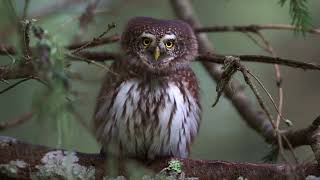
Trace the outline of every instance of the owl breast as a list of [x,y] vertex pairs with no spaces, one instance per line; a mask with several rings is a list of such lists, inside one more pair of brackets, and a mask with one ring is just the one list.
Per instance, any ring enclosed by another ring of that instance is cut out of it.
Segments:
[[200,119],[200,108],[197,100],[188,89],[185,82],[164,81],[146,82],[143,80],[134,78],[122,82],[114,91],[112,102],[103,107],[108,109],[106,116],[107,120],[104,129],[105,137],[110,137],[112,142],[116,143],[120,143],[124,153],[128,156],[151,159],[157,156],[166,156],[187,157],[189,153],[191,144],[194,137],[197,133]]

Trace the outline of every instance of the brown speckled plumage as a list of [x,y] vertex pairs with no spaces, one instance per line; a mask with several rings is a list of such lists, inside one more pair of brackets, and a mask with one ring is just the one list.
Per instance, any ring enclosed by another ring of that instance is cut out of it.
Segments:
[[[120,146],[126,156],[147,159],[152,159],[157,156],[169,156],[186,157],[189,155],[191,144],[198,131],[201,115],[201,109],[199,101],[199,89],[196,77],[189,66],[189,62],[193,60],[197,53],[197,43],[192,29],[185,22],[174,20],[159,20],[151,18],[141,17],[130,19],[122,35],[121,46],[126,56],[122,59],[115,61],[110,68],[112,72],[108,72],[101,88],[97,101],[94,118],[94,128],[98,139],[106,148],[109,144]],[[152,41],[149,46],[142,46],[142,39],[146,36]],[[152,54],[157,47],[160,52],[159,59],[154,59]],[[169,48],[163,44],[170,40],[174,41],[174,46]]]

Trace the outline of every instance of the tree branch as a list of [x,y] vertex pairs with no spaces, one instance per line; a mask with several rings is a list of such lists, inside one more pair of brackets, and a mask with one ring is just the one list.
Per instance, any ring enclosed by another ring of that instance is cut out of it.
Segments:
[[[260,63],[273,64],[277,64],[294,68],[299,68],[305,70],[320,70],[320,64],[305,62],[297,61],[299,60],[286,59],[278,57],[265,56],[261,55],[224,55],[208,53],[203,53],[205,54],[200,54],[196,59],[196,61],[199,61],[205,63],[207,62],[219,64],[224,64],[226,59],[231,56],[235,58],[239,58],[241,63],[242,62],[253,62]],[[77,53],[77,55],[83,58],[86,58],[95,61],[102,61],[115,60],[121,57],[122,56],[118,53],[109,52],[93,51],[82,51]]]
[[[102,37],[98,39],[95,39],[91,44],[90,42],[92,41],[85,41],[77,43],[73,43],[69,45],[68,44],[65,48],[70,50],[77,49],[81,47],[87,45],[85,48],[100,46],[98,45],[103,45],[116,42],[119,41],[120,37],[120,35],[116,34],[108,37]],[[1,51],[1,47],[0,45],[0,49]],[[87,44],[88,44],[89,44],[88,46]]]
[[31,111],[29,111],[18,117],[16,117],[5,122],[1,122],[0,125],[0,130],[1,130],[17,126],[18,125],[23,123],[32,118],[33,114],[33,112]]
[[[104,175],[104,171],[106,159],[99,154],[92,154],[77,152],[68,152],[62,149],[51,148],[43,146],[26,143],[13,138],[0,136],[0,178],[24,179],[28,179],[32,177],[42,177],[46,178],[53,177],[73,177],[81,179],[102,179]],[[240,163],[211,160],[201,160],[174,158],[182,162],[182,171],[189,177],[197,177],[200,179],[236,179],[241,176],[250,179],[278,179],[303,178],[309,175],[320,176],[320,168],[315,164],[309,164],[301,166],[296,166],[292,167],[287,164],[268,164]],[[157,172],[168,166],[168,162],[171,158],[160,158],[153,162],[147,167]],[[70,166],[67,171],[66,166]]]
[[[320,142],[320,139],[316,139],[315,136],[316,135],[318,130],[319,130],[320,124],[320,116],[318,116],[313,122],[311,125],[303,129],[297,130],[296,131],[290,130],[285,131],[281,133],[284,136],[289,140],[293,148],[305,145],[311,145],[311,146],[317,142]],[[277,144],[277,139],[271,139],[273,140],[268,142],[272,144]],[[286,143],[284,143],[284,147],[288,149],[288,144]]]
[[[80,57],[83,58],[88,59],[93,61],[102,62],[106,61],[115,60],[121,57],[121,55],[117,53],[109,52],[103,51],[105,52],[91,51],[81,51],[75,54],[75,55]],[[72,58],[75,60],[80,60],[78,59]],[[69,55],[68,57],[70,57]]]
[[[300,61],[287,59],[276,57],[265,56],[259,55],[231,55],[234,57],[240,59],[240,62],[254,62],[272,64],[277,64],[307,70],[320,70],[320,64],[302,62]],[[34,68],[31,63],[27,63],[20,65],[8,65],[0,66],[0,79],[5,80],[11,79],[26,78],[31,76],[35,76]],[[87,60],[101,62],[111,60],[115,60],[121,58],[121,56],[119,53],[100,51],[82,51],[74,54],[82,58],[89,59]],[[225,61],[229,56],[222,55],[209,53],[205,53],[198,56],[195,60],[202,62],[207,65],[212,65],[212,63],[219,64],[224,64]],[[234,97],[239,96],[245,99],[241,94],[241,85],[234,82],[232,86],[239,87],[234,89],[239,91],[234,91],[235,94],[231,93],[229,97],[233,96]],[[67,54],[66,56],[75,60],[79,60],[79,58],[72,57]],[[12,52],[15,52],[15,49],[13,47]],[[249,106],[244,103],[245,107]],[[216,71],[220,71],[219,67]],[[0,49],[0,55],[1,53],[1,47]],[[239,100],[233,100],[236,101],[241,101]]]
[[15,47],[5,44],[0,44],[0,55],[15,55],[17,52],[15,48]]
[[0,80],[4,80],[15,79],[31,77],[36,75],[36,72],[34,72],[34,68],[32,64],[30,63],[26,63],[28,64],[18,65],[8,65],[0,66]]
[[308,139],[312,149],[315,155],[315,157],[317,161],[319,166],[320,166],[320,116],[312,123],[313,124],[309,127],[312,128],[312,132],[308,131]]
[[100,1],[101,0],[94,0],[90,1],[85,9],[79,18],[79,27],[77,33],[75,34],[73,39],[72,42],[76,42],[75,43],[80,41],[82,36],[87,29],[88,28],[88,24],[93,21],[94,17],[94,11],[98,5]]
[[[320,64],[304,62],[296,60],[284,59],[285,58],[267,56],[259,55],[230,55],[241,60],[239,61],[242,62],[255,62],[259,63],[276,64],[287,66],[294,68],[298,68],[306,70],[320,70]],[[221,64],[223,64],[226,59],[229,55],[222,55],[210,53],[206,53],[198,56],[196,60],[204,62],[211,62]]]
[[[255,33],[261,30],[290,30],[292,31],[299,30],[301,29],[292,25],[284,24],[265,24],[259,25],[253,24],[251,25],[245,25],[225,26],[215,26],[203,27],[195,28],[195,32],[199,33],[210,32],[251,32]],[[313,34],[320,34],[320,29],[316,28],[312,29],[307,29],[306,32]]]
[[[253,104],[245,94],[242,87],[244,86],[237,81],[233,80],[230,86],[226,87],[224,91],[225,95],[231,102],[242,117],[243,120],[253,129],[260,134],[265,138],[267,142],[276,142],[277,138],[275,131],[271,124],[266,117],[266,115],[259,110],[257,106]],[[179,18],[185,21],[190,24],[193,29],[197,29],[201,27],[199,20],[195,18],[191,3],[187,0],[171,0],[172,5],[174,11]],[[199,45],[199,54],[207,54],[209,51],[211,54],[215,54],[211,43],[206,35],[207,34],[197,34],[198,41]],[[203,65],[213,79],[218,82],[220,79],[222,72],[221,66],[212,63],[206,62],[202,62]],[[242,60],[263,61],[267,61],[271,63],[279,64],[279,59],[270,57],[271,58],[263,58],[247,56],[238,57]],[[281,61],[285,64],[293,67],[297,67],[297,61],[292,64],[285,61]],[[216,59],[212,57],[208,58],[202,57],[203,59],[212,61],[216,61]],[[319,69],[319,64],[312,68],[315,69]],[[221,63],[223,58],[221,59],[218,58]],[[304,70],[305,66],[302,67]],[[272,62],[269,60],[272,59]]]

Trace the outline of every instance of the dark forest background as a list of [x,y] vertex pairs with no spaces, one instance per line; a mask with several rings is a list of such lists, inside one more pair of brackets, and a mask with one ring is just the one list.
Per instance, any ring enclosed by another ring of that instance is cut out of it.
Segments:
[[[62,97],[56,94],[45,95],[46,88],[42,83],[30,80],[0,95],[0,122],[16,117],[32,110],[38,113],[30,120],[16,127],[0,131],[0,135],[12,136],[29,142],[51,146],[59,146],[64,148],[86,152],[99,152],[99,146],[91,134],[79,122],[76,117],[65,109],[59,109]],[[270,146],[255,132],[247,126],[230,103],[222,97],[217,107],[210,108],[216,96],[216,84],[209,77],[198,62],[194,62],[192,66],[197,75],[201,85],[202,106],[204,111],[200,132],[193,147],[192,154],[193,158],[259,162],[270,150]],[[290,24],[291,18],[288,12],[288,6],[280,7],[277,0],[243,0],[239,1],[231,0],[203,0],[192,2],[199,18],[204,25],[237,25],[277,23]],[[320,76],[318,72],[281,67],[284,92],[284,116],[293,122],[293,130],[308,126],[319,113],[320,103]],[[81,35],[81,39],[89,40],[106,30],[107,25],[114,22],[117,26],[108,33],[120,33],[127,20],[134,16],[148,16],[171,19],[175,17],[170,6],[169,2],[156,0],[102,0],[94,12],[94,18],[85,32]],[[39,25],[49,33],[54,43],[61,47],[68,44],[79,30],[79,17],[87,5],[87,1],[82,0],[51,11],[45,8],[64,2],[62,0],[32,0],[29,5],[28,16],[36,20],[35,24]],[[82,62],[73,62],[70,71],[81,75],[81,79],[71,79],[72,89],[78,95],[73,95],[73,104],[78,115],[89,125],[98,91],[105,69]],[[268,30],[263,32],[270,41],[278,56],[288,58],[320,63],[320,36],[311,34],[304,36],[291,31]],[[213,33],[208,35],[215,45],[216,52],[223,54],[267,54],[258,47],[243,34],[234,32],[235,33]],[[17,44],[18,40],[16,24],[12,12],[12,7],[5,1],[0,1],[0,41],[4,43]],[[248,66],[253,73],[257,75],[276,99],[277,93],[274,69],[272,65],[249,63]],[[320,23],[320,1],[310,0],[308,5],[314,26],[318,27]],[[312,153],[308,146],[295,149],[300,160],[309,159]],[[21,0],[12,1],[13,7],[18,14],[22,14],[25,1]],[[111,51],[119,51],[118,43],[97,48]],[[0,64],[13,64],[13,58],[0,55]],[[254,100],[252,92],[248,90],[247,94]],[[9,85],[0,83],[0,88],[5,88]],[[9,82],[14,83],[16,79]],[[237,78],[242,81],[239,75]]]

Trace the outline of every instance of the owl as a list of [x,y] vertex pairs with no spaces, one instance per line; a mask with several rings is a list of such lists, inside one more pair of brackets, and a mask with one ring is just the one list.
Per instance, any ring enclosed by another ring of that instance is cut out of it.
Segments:
[[197,79],[190,66],[190,62],[194,59],[197,54],[198,47],[196,38],[192,29],[187,23],[177,20],[163,20],[146,17],[136,17],[128,21],[128,22],[121,36],[121,48],[124,54],[123,58],[114,61],[110,69],[106,76],[97,99],[97,103],[93,119],[94,129],[98,140],[102,145],[105,150],[108,146],[118,147],[125,156],[145,160],[151,160],[157,157],[169,156],[180,157],[184,158],[189,156],[191,145],[198,132],[201,116],[201,109],[199,99],[199,88]]

